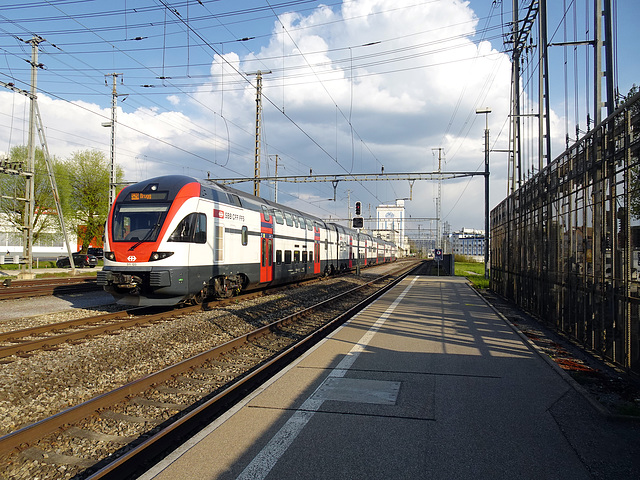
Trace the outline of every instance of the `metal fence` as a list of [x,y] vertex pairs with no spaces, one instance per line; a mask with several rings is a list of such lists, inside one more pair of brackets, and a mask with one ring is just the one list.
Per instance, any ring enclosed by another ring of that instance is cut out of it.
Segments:
[[640,252],[640,94],[630,100],[495,208],[491,213],[491,288],[589,348],[631,371],[640,374],[640,287],[639,274]]

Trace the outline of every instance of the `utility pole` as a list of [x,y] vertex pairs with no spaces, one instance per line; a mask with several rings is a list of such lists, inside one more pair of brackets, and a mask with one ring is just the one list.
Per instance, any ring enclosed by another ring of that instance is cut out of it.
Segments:
[[549,110],[550,112],[549,97],[549,78],[548,55],[547,22],[547,0],[539,0],[539,47],[538,51],[539,69],[539,89],[538,112],[538,124],[539,132],[538,136],[539,164],[539,170],[541,172],[545,165],[544,159],[546,156],[546,165],[550,164],[551,148],[550,125]]
[[35,193],[35,134],[37,130],[41,144],[59,219],[69,257],[72,274],[76,273],[75,267],[64,221],[59,196],[44,132],[44,128],[37,103],[37,68],[42,68],[38,63],[38,45],[45,40],[38,36],[34,36],[29,42],[32,46],[31,93],[26,95],[30,98],[30,113],[28,147],[28,173],[26,177],[25,198],[25,209],[23,233],[23,246],[25,262],[25,267],[17,277],[21,279],[31,279],[35,276],[32,271],[33,257],[33,238]]
[[62,210],[60,198],[55,177],[46,139],[44,132],[44,127],[37,102],[35,107],[38,133],[44,156],[53,196],[60,225],[63,235],[68,254],[73,276],[77,273],[70,244]]
[[262,75],[272,73],[272,70],[264,71],[258,70],[255,72],[249,72],[245,75],[256,75],[256,110],[255,133],[255,147],[254,170],[254,196],[260,196],[260,149],[261,127],[262,105]]
[[512,131],[512,156],[513,168],[512,173],[513,177],[512,184],[512,192],[517,178],[517,186],[520,187],[522,178],[521,165],[520,132],[520,58],[522,46],[517,42],[520,37],[519,12],[519,4],[518,0],[513,0],[513,9],[512,30],[513,42],[512,65],[512,105],[511,109]]
[[25,185],[25,203],[23,225],[23,256],[26,262],[25,266],[19,277],[26,279],[35,277],[32,271],[33,251],[34,203],[35,199],[35,165],[36,103],[37,80],[38,58],[38,45],[45,40],[35,34],[30,41],[26,41],[32,46],[31,63],[30,106],[29,128],[28,135],[28,157],[27,170],[33,175],[26,177]]
[[606,96],[607,116],[612,114],[616,107],[614,87],[615,83],[614,75],[613,56],[613,41],[612,8],[612,0],[604,0],[604,9],[602,14],[604,21],[604,46],[605,50],[606,80]]
[[111,120],[110,122],[103,122],[102,126],[111,128],[110,160],[110,177],[109,202],[108,213],[115,200],[116,190],[116,168],[115,149],[116,133],[117,109],[117,98],[118,96],[116,86],[117,77],[123,75],[123,73],[113,73],[105,75],[105,84],[107,84],[107,76],[112,76],[112,97]]
[[274,202],[276,202],[277,204],[278,198],[278,179],[277,181],[278,173],[278,158],[279,160],[278,154],[274,155],[275,159],[275,171],[274,192]]
[[594,51],[594,126],[598,126],[602,118],[601,112],[602,106],[602,49],[603,45],[602,34],[602,0],[594,0],[594,37],[593,41]]
[[[437,204],[436,209],[437,224],[436,233],[436,242],[435,247],[437,248],[441,247],[441,200],[442,176],[438,175],[438,195],[436,201]],[[442,170],[441,168],[442,156],[442,147],[431,149],[438,151],[438,173],[441,174]]]
[[489,279],[489,231],[490,227],[489,222],[489,138],[488,115],[492,111],[487,107],[476,110],[476,114],[485,114],[484,146],[485,170],[485,228],[484,249],[485,279]]

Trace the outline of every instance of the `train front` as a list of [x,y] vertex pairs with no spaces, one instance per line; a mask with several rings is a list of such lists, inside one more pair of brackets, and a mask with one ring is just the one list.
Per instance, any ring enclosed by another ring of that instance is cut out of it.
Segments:
[[188,265],[180,250],[180,244],[166,242],[169,235],[168,227],[182,209],[189,208],[190,200],[198,201],[201,185],[193,178],[182,176],[167,176],[152,179],[127,187],[120,192],[110,212],[105,230],[104,259],[104,269],[98,273],[97,282],[121,304],[132,305],[172,305],[190,298]]

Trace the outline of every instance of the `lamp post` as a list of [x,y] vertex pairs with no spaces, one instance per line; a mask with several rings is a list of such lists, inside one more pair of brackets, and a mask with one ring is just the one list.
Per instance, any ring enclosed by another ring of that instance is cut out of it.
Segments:
[[488,118],[488,114],[491,113],[491,109],[487,107],[483,108],[477,109],[475,114],[485,114],[484,146],[485,166],[485,225],[484,252],[485,274],[485,279],[489,278],[489,219],[489,137]]

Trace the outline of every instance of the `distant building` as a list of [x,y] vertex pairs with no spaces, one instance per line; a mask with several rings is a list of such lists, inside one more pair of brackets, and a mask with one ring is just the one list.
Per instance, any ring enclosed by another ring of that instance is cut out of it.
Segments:
[[396,200],[396,205],[381,205],[376,208],[377,227],[374,231],[374,236],[379,236],[387,240],[394,242],[400,248],[405,249],[405,213],[404,200]]
[[466,228],[462,228],[461,231],[451,233],[449,237],[451,245],[451,250],[453,254],[467,256],[479,261],[484,261],[485,235],[484,230],[478,230]]
[[[45,258],[54,259],[59,256],[64,255],[68,255],[63,233],[60,230],[57,217],[54,221],[49,223],[49,226],[40,233],[37,240],[32,244],[32,253],[34,258]],[[0,255],[5,257],[5,262],[10,263],[16,256],[21,257],[24,253],[23,239],[20,229],[11,223],[5,214],[0,214]],[[69,239],[72,251],[79,251],[82,247],[77,232],[79,226],[66,224]]]

